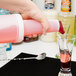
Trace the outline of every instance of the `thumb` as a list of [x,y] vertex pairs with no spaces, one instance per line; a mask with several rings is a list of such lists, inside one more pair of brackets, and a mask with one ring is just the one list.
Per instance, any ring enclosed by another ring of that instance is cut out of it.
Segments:
[[23,19],[23,20],[28,19],[30,19],[30,15],[29,17],[28,13],[24,14],[21,14],[21,15]]

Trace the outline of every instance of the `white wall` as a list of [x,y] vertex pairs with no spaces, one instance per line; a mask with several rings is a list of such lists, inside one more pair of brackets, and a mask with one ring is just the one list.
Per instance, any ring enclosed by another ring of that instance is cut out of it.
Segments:
[[[38,7],[42,10],[44,9],[44,0],[33,0],[31,1],[35,2]],[[55,0],[55,8],[59,13],[61,9],[61,0]],[[74,12],[76,16],[76,0],[71,0],[71,8],[72,12]]]
[[33,0],[33,1],[42,11],[44,8],[44,0]]
[[59,13],[61,10],[61,0],[55,0],[55,8]]
[[72,7],[72,12],[74,12],[76,16],[76,0],[71,0],[72,2],[71,9]]

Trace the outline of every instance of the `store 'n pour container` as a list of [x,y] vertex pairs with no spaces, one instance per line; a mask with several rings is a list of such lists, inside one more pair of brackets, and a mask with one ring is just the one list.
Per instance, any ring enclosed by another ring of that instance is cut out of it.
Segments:
[[[1,15],[0,18],[0,22],[1,20],[0,25],[0,43],[11,43],[9,42],[14,43],[18,43],[22,42],[25,36],[38,35],[42,34],[43,31],[42,30],[43,28],[40,22],[33,20],[22,20],[22,19],[21,15],[17,14],[14,14],[10,15]],[[47,32],[58,32],[58,31],[62,33],[63,35],[64,31],[62,24],[59,24],[61,23],[57,20],[48,20],[49,24],[49,28],[50,27]]]

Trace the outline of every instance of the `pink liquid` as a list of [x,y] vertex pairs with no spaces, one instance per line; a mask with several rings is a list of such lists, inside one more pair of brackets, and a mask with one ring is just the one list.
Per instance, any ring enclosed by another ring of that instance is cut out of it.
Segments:
[[[34,35],[39,35],[43,33],[43,28],[41,24],[40,23],[40,22],[33,20],[23,20],[25,21],[22,20],[20,15],[16,15],[12,14],[14,15],[1,15],[0,18],[0,43],[11,43],[9,42],[13,43],[17,42],[15,43],[22,41],[25,36]],[[63,28],[62,23],[57,20],[49,20],[48,23],[49,21],[49,25],[50,29],[49,27],[48,32],[58,32],[58,31],[63,34],[64,33],[64,29]],[[24,33],[24,37],[23,35]]]
[[[39,35],[37,34],[42,34],[43,30],[43,28],[41,24],[40,23],[40,22],[33,20],[24,20],[24,36],[27,36],[33,34],[31,35],[35,34]],[[51,20],[47,21],[49,22],[49,28],[47,32],[58,32],[58,31],[63,34],[65,33],[61,22],[56,20]]]
[[8,43],[11,42],[15,42],[17,38],[18,30],[17,32],[17,27],[13,25],[13,26],[2,29],[0,29],[0,43],[6,43],[4,42]]
[[62,68],[70,68],[71,56],[71,52],[69,52],[69,51],[65,49],[66,50],[60,50],[60,53],[61,65]]

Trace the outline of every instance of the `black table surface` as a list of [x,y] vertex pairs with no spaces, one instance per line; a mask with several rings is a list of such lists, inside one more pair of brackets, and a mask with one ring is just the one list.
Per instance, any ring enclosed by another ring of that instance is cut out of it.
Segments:
[[[46,57],[45,59],[41,60],[32,59],[30,60],[25,60],[17,61],[19,60],[16,61],[12,60],[0,69],[0,75],[3,76],[58,76],[58,75],[60,68],[60,61],[61,60],[57,59]],[[72,72],[73,76],[76,76],[76,62],[71,62],[71,64]],[[36,55],[27,54],[23,53],[22,53],[16,57],[18,58],[22,57],[20,58],[27,57],[34,57],[32,56],[36,57]]]

